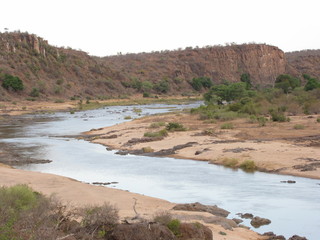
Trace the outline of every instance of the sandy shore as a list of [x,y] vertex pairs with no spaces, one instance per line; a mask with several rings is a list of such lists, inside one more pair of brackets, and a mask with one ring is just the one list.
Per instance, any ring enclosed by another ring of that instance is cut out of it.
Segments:
[[[195,221],[202,222],[201,218],[205,218],[210,215],[206,213],[177,211],[171,210],[175,204],[167,201],[121,190],[100,186],[91,185],[68,178],[55,175],[21,170],[8,167],[4,165],[0,165],[0,186],[10,186],[18,184],[27,184],[35,190],[48,195],[54,194],[66,204],[73,207],[84,206],[90,204],[102,204],[108,202],[116,206],[119,210],[120,219],[131,218],[135,216],[133,206],[136,198],[137,202],[136,209],[140,216],[146,219],[152,219],[155,214],[160,211],[170,211],[173,215],[186,221]],[[218,224],[211,224],[203,223],[213,231],[214,239],[223,240],[223,239],[234,240],[238,239],[249,240],[265,239],[265,238],[250,230],[238,227],[228,231]],[[226,233],[228,235],[221,235],[220,232]]]
[[[145,153],[151,155],[159,154],[163,150],[173,150],[177,145],[179,149],[174,151],[167,151],[169,156],[179,158],[207,161],[212,163],[225,165],[231,159],[235,159],[236,167],[246,160],[253,160],[258,170],[268,172],[311,178],[320,179],[320,123],[316,122],[318,116],[292,116],[290,122],[281,123],[269,122],[263,127],[258,126],[258,123],[251,123],[246,119],[238,119],[231,122],[235,128],[222,130],[220,126],[226,122],[208,123],[198,120],[198,116],[185,113],[148,117],[101,129],[91,131],[85,134],[95,134],[91,141],[108,146],[114,149],[120,149],[132,152],[138,152],[142,153],[144,148],[154,153]],[[177,122],[182,124],[189,130],[177,132],[170,132],[169,135],[161,140],[149,141],[144,138],[144,133],[158,131],[165,127],[160,127],[156,129],[149,127],[153,123],[158,123],[160,122]],[[303,125],[302,129],[295,127]]]

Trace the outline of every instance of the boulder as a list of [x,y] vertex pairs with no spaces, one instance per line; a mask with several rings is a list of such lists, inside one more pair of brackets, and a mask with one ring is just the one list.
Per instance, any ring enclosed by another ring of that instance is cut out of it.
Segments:
[[271,221],[270,220],[265,218],[261,218],[257,216],[253,218],[250,223],[253,227],[258,228],[263,225],[267,225],[271,223]]
[[227,211],[214,205],[212,206],[208,205],[204,205],[198,202],[194,203],[186,204],[178,204],[172,208],[174,209],[173,210],[192,211],[203,212],[207,212],[212,214],[216,216],[226,217],[228,216],[230,212]]

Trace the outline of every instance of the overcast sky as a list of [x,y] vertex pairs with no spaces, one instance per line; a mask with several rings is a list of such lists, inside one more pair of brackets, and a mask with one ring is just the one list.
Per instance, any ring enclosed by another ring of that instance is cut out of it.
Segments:
[[253,42],[274,45],[285,51],[291,51],[307,49],[320,49],[320,0],[315,0],[1,0],[0,31],[4,33],[4,27],[11,31],[18,30],[35,34],[49,41],[50,44],[61,47],[70,47],[83,50],[92,55],[100,56],[113,55],[118,53],[147,52],[161,50],[169,50],[188,47],[224,44],[234,42],[239,44]]

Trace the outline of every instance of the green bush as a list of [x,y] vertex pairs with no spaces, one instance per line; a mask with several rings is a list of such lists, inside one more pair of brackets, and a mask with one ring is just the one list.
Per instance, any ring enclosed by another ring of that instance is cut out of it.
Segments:
[[316,123],[320,123],[320,117],[318,117],[316,121],[318,122]]
[[169,131],[186,131],[186,129],[182,124],[175,122],[169,122],[166,126],[166,130]]
[[143,147],[142,149],[143,153],[150,153],[155,152],[153,151],[155,150],[150,147]]
[[191,84],[191,85],[196,91],[200,91],[203,88],[210,88],[213,84],[211,79],[207,77],[201,77],[197,78],[193,78],[190,84]]
[[39,89],[37,88],[33,88],[29,95],[29,96],[34,97],[39,97],[40,93]]
[[239,160],[235,158],[225,158],[222,160],[222,164],[226,167],[228,167],[235,168],[238,164]]
[[231,123],[225,123],[221,125],[220,128],[223,129],[234,129],[234,125]]
[[153,138],[160,137],[164,137],[168,136],[168,133],[166,129],[161,130],[156,132],[148,132],[144,133],[144,137],[149,137]]
[[257,167],[256,166],[254,161],[252,160],[245,160],[245,161],[241,163],[239,167],[245,171],[250,172],[255,171]]
[[18,77],[7,74],[5,74],[2,78],[2,87],[8,90],[18,91],[22,91],[24,88],[24,86],[22,80]]
[[172,219],[167,225],[167,226],[170,230],[175,236],[179,236],[181,235],[180,231],[180,227],[181,223],[178,219]]
[[165,126],[165,122],[153,122],[155,123],[151,123],[149,127],[150,128],[157,128]]
[[301,124],[296,124],[296,126],[295,124],[293,128],[296,130],[301,130],[305,129],[305,126]]

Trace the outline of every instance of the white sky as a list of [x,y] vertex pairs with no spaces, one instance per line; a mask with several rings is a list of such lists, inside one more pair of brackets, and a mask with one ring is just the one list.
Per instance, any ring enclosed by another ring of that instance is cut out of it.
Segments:
[[113,55],[118,53],[147,52],[161,50],[210,45],[224,44],[233,42],[241,44],[251,42],[264,43],[276,46],[285,51],[291,51],[307,49],[320,49],[320,0],[314,0],[1,0],[0,27],[2,33],[6,27],[11,31],[18,30],[33,33],[49,41],[51,45],[69,47],[85,51],[92,55],[100,56]]

